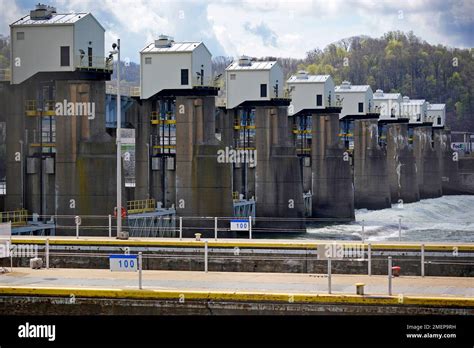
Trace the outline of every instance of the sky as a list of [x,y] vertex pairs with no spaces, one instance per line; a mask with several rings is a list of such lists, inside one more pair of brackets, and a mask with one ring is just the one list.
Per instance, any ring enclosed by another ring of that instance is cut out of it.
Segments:
[[[139,51],[161,34],[170,35],[177,41],[203,41],[214,56],[229,56],[236,57],[241,55],[304,58],[307,52],[315,48],[322,48],[341,39],[357,35],[379,37],[391,30],[412,31],[418,36],[432,44],[440,44],[452,47],[474,48],[474,0],[295,0],[289,1],[275,0],[113,0],[42,0],[41,3],[56,6],[58,13],[81,12],[91,12],[106,29],[106,51],[117,38],[121,39],[122,59],[139,62]],[[0,34],[8,35],[10,24],[32,10],[39,0],[0,0]]]

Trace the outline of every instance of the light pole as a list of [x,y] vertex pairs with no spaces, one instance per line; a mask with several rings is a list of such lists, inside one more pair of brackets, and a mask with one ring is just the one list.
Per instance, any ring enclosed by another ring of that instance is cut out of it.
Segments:
[[117,54],[118,59],[117,60],[117,120],[116,136],[117,154],[116,180],[117,184],[116,192],[117,192],[116,202],[117,220],[117,237],[120,237],[122,230],[122,196],[121,167],[121,113],[120,80],[120,39],[117,39],[117,43],[112,44],[113,51],[110,52],[111,55]]

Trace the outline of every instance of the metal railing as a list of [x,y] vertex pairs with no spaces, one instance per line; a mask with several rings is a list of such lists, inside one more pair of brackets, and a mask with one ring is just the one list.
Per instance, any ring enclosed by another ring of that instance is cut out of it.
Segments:
[[13,227],[14,226],[22,226],[27,224],[28,216],[28,211],[24,209],[18,209],[20,210],[4,212],[0,212],[0,223],[11,222]]
[[127,204],[127,212],[130,214],[135,214],[139,213],[150,212],[156,210],[156,200],[154,199],[148,199],[144,200],[138,200],[128,201]]
[[[138,97],[140,96],[140,87],[138,86],[121,86],[120,88],[120,92],[121,96]],[[116,86],[112,84],[106,84],[106,94],[109,94],[116,95],[118,90],[117,91],[117,86]]]
[[11,80],[11,69],[0,69],[0,81],[5,81],[10,82]]
[[85,70],[96,70],[113,71],[113,60],[106,57],[100,56],[76,55],[74,63],[76,69]]
[[[195,265],[194,270],[205,272],[217,271],[223,272],[223,264],[238,265],[237,272],[246,271],[245,267],[251,268],[250,272],[271,272],[282,266],[284,270],[278,272],[316,274],[320,277],[327,279],[326,287],[320,287],[319,292],[326,291],[331,294],[335,292],[344,293],[333,279],[343,274],[356,274],[364,277],[376,275],[387,277],[387,295],[392,296],[395,292],[399,298],[399,303],[403,303],[403,295],[398,294],[397,283],[395,278],[399,276],[400,269],[399,265],[406,266],[410,275],[426,277],[426,265],[460,265],[472,268],[472,250],[468,249],[461,251],[456,244],[434,245],[426,245],[422,243],[403,245],[391,243],[357,243],[345,241],[333,241],[309,243],[283,244],[279,246],[271,242],[267,244],[259,242],[252,244],[238,240],[234,242],[227,240],[225,244],[212,242],[213,238],[188,238],[183,245],[178,244],[157,245],[149,249],[142,238],[137,244],[132,243],[124,248],[120,245],[107,245],[105,250],[95,250],[71,248],[70,240],[63,244],[59,239],[51,243],[47,235],[43,241],[38,242],[37,257],[44,257],[46,268],[51,266],[51,257],[55,260],[54,264],[59,265],[61,258],[68,258],[69,262],[79,262],[72,258],[88,258],[99,259],[95,264],[106,263],[110,255],[110,248],[120,248],[120,253],[135,255],[148,259],[148,269],[173,269],[173,263],[177,264],[184,260],[189,264]],[[374,295],[364,293],[364,285],[354,277],[357,295]],[[218,239],[218,226],[216,218],[214,241]],[[292,265],[300,264],[302,268],[288,267],[290,259]],[[341,263],[352,263],[349,268],[342,267]],[[179,230],[183,225],[182,218],[179,218]],[[13,243],[18,245],[22,243],[20,239]],[[456,263],[452,258],[460,258]],[[82,220],[75,217],[75,222]],[[339,264],[334,269],[334,263]],[[182,240],[182,234],[178,240]],[[75,228],[79,231],[77,224]]]
[[42,102],[37,100],[26,100],[25,105],[25,114],[28,116],[56,116],[56,101],[52,100],[46,100]]

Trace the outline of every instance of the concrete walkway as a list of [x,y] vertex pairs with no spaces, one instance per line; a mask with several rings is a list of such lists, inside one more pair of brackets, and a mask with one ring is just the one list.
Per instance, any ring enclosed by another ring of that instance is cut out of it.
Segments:
[[[211,291],[246,292],[327,294],[327,288],[328,280],[326,275],[301,274],[261,273],[239,273],[172,271],[143,271],[143,289],[178,291]],[[0,287],[14,287],[21,286],[32,287],[66,288],[120,289],[129,290],[138,288],[138,273],[126,272],[112,272],[108,270],[90,269],[49,269],[33,270],[29,268],[14,268],[14,272],[0,274]],[[466,277],[459,278],[443,277],[405,277],[393,278],[392,295],[439,297],[453,297],[474,298],[474,279]],[[361,282],[366,284],[365,291],[366,295],[381,295],[386,296],[388,292],[388,276],[349,275],[332,275],[332,294],[355,294],[355,283]]]

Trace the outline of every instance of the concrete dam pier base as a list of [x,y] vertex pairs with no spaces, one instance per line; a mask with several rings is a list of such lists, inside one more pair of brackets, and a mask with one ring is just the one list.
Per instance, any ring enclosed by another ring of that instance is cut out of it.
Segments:
[[391,208],[391,202],[390,187],[388,181],[388,174],[386,154],[385,150],[380,147],[378,143],[378,119],[370,119],[366,120],[354,120],[354,187],[355,209],[365,208],[373,210],[378,209]]
[[[214,96],[194,97],[178,96],[176,100],[176,205],[177,215],[190,217],[194,216],[227,217],[233,216],[232,185],[232,164],[218,162],[218,151],[224,149],[215,136],[215,107]],[[184,236],[192,236],[197,232],[202,233],[204,237],[213,235],[214,221],[204,220],[190,222],[194,227],[201,226],[206,229],[197,231],[184,229]]]
[[[90,120],[86,117],[58,117],[56,121],[56,189],[61,193],[57,198],[57,205],[56,215],[105,215],[112,214],[116,205],[116,148],[115,139],[106,133],[105,124],[105,82],[77,81],[73,82],[57,81],[57,100],[65,99],[75,102],[93,102],[96,106],[96,114],[94,119]],[[74,226],[74,220],[62,221],[58,217],[58,225],[69,225]],[[75,200],[76,209],[71,209],[71,199]],[[69,233],[75,233],[75,230],[68,229]],[[99,230],[94,234],[101,234]],[[126,202],[122,200],[122,206]]]
[[441,176],[438,156],[434,148],[432,136],[432,126],[417,126],[414,128],[413,143],[414,151],[417,169],[417,178],[419,189],[421,199],[434,198],[440,197],[442,194]]
[[255,113],[256,135],[257,164],[256,171],[256,207],[257,217],[271,218],[267,220],[257,220],[256,224],[257,228],[274,228],[274,218],[282,218],[278,223],[279,228],[284,228],[286,232],[301,232],[305,231],[304,218],[303,190],[301,169],[295,147],[290,144],[288,133],[288,119],[286,107],[272,107],[256,107]]
[[446,130],[433,128],[434,142],[434,147],[438,156],[441,176],[442,184],[442,191],[443,195],[453,195],[467,193],[462,189],[459,174],[458,161],[453,150],[451,148],[451,132]]
[[416,164],[413,149],[408,140],[408,123],[389,123],[387,126],[387,145],[386,145],[388,173],[392,203],[411,203],[420,200],[418,184],[416,177]]
[[313,184],[312,211],[312,217],[317,218],[325,218],[354,219],[354,192],[349,158],[339,138],[339,114],[312,114],[312,158]]
[[[8,186],[5,209],[10,211],[23,208],[40,215],[45,219],[51,216],[104,215],[113,214],[116,196],[115,170],[116,160],[116,150],[115,141],[105,130],[105,76],[92,73],[80,77],[73,73],[59,74],[56,79],[48,74],[40,73],[18,85],[10,85],[2,84],[2,94],[1,113],[7,114],[7,164],[6,173]],[[65,102],[75,104],[94,106],[92,115],[80,114],[75,111],[71,112],[69,104],[61,115],[56,108],[56,102]],[[67,219],[59,217],[57,221],[56,234],[70,234],[72,229],[67,227],[75,225],[74,218]]]

